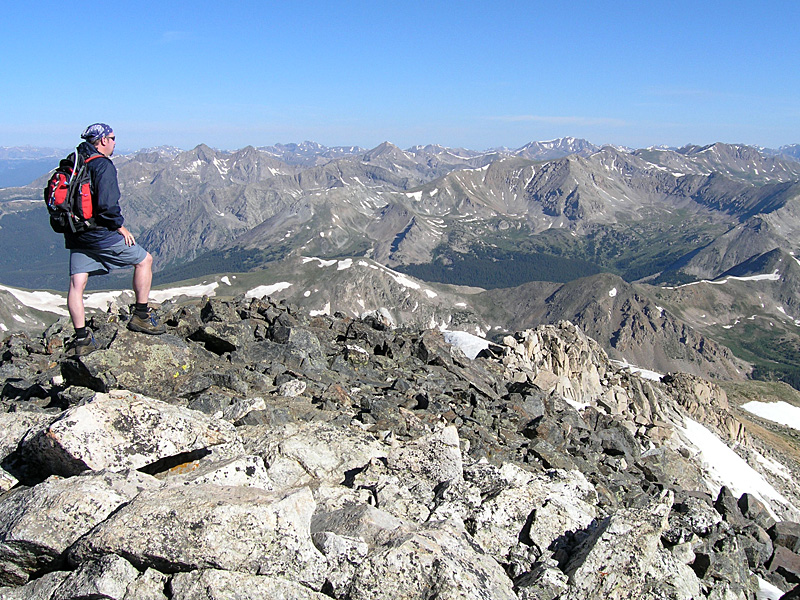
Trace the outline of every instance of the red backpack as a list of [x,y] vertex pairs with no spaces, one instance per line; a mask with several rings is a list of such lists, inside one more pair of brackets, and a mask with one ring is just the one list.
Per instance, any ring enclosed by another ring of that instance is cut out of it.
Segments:
[[96,158],[101,158],[102,154],[96,154],[85,160],[77,150],[60,161],[59,165],[49,179],[44,191],[44,198],[49,213],[51,226],[56,233],[63,233],[69,231],[77,233],[96,228],[93,206],[90,175],[87,164]]

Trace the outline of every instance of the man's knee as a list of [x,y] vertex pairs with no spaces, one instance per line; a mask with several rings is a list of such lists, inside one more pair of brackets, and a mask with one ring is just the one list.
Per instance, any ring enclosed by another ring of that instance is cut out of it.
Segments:
[[70,275],[70,288],[83,292],[87,284],[88,280],[88,274],[82,273]]
[[135,264],[136,268],[151,268],[152,266],[153,259],[151,253],[147,252],[145,257],[141,262],[136,265]]

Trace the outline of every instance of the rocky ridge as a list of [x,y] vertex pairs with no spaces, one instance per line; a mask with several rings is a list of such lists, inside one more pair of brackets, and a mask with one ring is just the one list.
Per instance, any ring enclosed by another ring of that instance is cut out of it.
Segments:
[[[625,272],[629,281],[675,269],[677,276],[712,278],[756,254],[779,248],[795,252],[799,163],[746,146],[717,144],[701,148],[628,150],[608,146],[600,148],[582,140],[568,138],[529,144],[517,150],[499,149],[481,152],[430,145],[403,150],[387,142],[367,151],[360,148],[326,148],[310,142],[224,152],[202,145],[178,155],[157,150],[116,157],[126,218],[156,259],[157,266],[193,271],[214,272],[223,251],[251,269],[289,255],[308,254],[329,257],[370,256],[392,268],[436,261],[442,251],[459,253],[527,242],[526,253],[561,245],[560,253]],[[41,179],[27,187],[0,189],[0,208],[16,219],[40,202]],[[40,249],[22,260],[42,260]],[[654,244],[664,247],[656,256],[651,253]]]
[[124,306],[91,318],[100,349],[80,359],[63,350],[71,329],[64,318],[38,337],[14,335],[2,346],[0,553],[0,596],[11,599],[114,598],[440,598],[530,599],[625,598],[755,598],[759,576],[786,591],[799,583],[800,493],[793,482],[764,472],[778,494],[740,493],[710,482],[683,430],[690,418],[734,443],[755,467],[764,449],[733,416],[719,387],[692,375],[672,374],[655,383],[615,367],[598,344],[569,322],[522,331],[470,358],[435,330],[390,329],[378,314],[357,320],[340,315],[311,317],[284,303],[244,298],[228,302],[212,299],[160,308],[169,333],[156,338],[126,331]]

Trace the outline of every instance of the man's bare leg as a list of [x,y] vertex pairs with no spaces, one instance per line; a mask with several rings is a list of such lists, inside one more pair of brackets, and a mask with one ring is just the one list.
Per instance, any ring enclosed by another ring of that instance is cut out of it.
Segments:
[[67,301],[68,310],[74,327],[77,329],[85,327],[85,310],[83,296],[89,277],[88,273],[79,273],[70,276],[70,280]]
[[147,304],[149,300],[149,295],[152,283],[152,266],[153,260],[151,255],[148,251],[146,258],[141,262],[134,266],[133,280],[132,284],[137,303],[143,304]]

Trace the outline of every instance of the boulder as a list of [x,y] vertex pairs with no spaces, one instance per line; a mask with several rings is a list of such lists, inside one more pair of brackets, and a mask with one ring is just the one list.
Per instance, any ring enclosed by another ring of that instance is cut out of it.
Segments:
[[624,508],[600,522],[572,556],[565,568],[570,583],[569,592],[563,596],[565,600],[575,600],[589,598],[638,598],[646,588],[648,574],[659,552],[661,535],[667,526],[669,513],[673,503],[672,493],[665,493],[661,498],[653,500],[641,508]]
[[[744,518],[750,521],[753,521],[765,530],[769,530],[776,522],[764,504],[755,496],[749,493],[745,493],[740,496],[737,504]],[[798,551],[799,547],[794,550]]]
[[517,600],[511,581],[498,563],[488,554],[471,542],[466,532],[456,526],[443,524],[422,529],[415,532],[398,534],[391,542],[371,553],[356,572],[349,590],[349,600],[393,600],[400,598],[411,600],[426,600],[430,598],[441,600]]
[[158,487],[158,481],[150,476],[133,471],[121,473],[101,471],[66,479],[53,476],[32,488],[19,488],[0,498],[0,583],[19,585],[26,582],[33,574],[62,567],[62,555],[72,544],[109,516],[116,509],[136,496],[143,490]]
[[800,583],[800,555],[780,545],[776,545],[774,549],[773,555],[768,565],[769,570],[778,574],[791,584],[796,584]]
[[0,413],[0,462],[3,461],[16,450],[28,431],[37,431],[45,427],[54,420],[55,415],[44,413],[28,411],[20,411],[16,412]]
[[236,441],[237,437],[233,425],[225,421],[214,419],[202,413],[129,392],[113,392],[108,394],[96,394],[91,402],[65,411],[47,427],[25,441],[25,451],[52,473],[68,476],[87,470],[142,468],[166,459],[187,457],[193,453],[207,453],[210,447]]
[[176,466],[163,474],[164,483],[169,486],[178,484],[189,485],[214,484],[224,486],[240,486],[255,487],[267,490],[273,490],[275,486],[268,474],[263,460],[259,456],[249,455],[240,455],[230,458],[216,459],[212,456]]
[[458,433],[454,426],[448,426],[404,444],[399,444],[390,451],[387,458],[387,469],[396,475],[402,474],[405,486],[423,501],[432,500],[435,488],[443,483],[463,480],[463,466]]
[[350,471],[362,469],[372,458],[386,457],[388,449],[371,434],[349,426],[338,426],[322,422],[288,423],[282,426],[256,426],[239,428],[246,451],[262,457],[268,466],[267,473],[278,489],[286,489],[326,481],[342,483]]
[[206,484],[191,486],[172,486],[142,493],[107,519],[72,547],[68,556],[72,563],[77,564],[109,554],[123,554],[139,569],[150,567],[166,573],[208,569],[236,570],[258,575],[281,575],[318,590],[323,584],[327,567],[326,559],[314,546],[311,539],[310,524],[316,505],[310,490],[304,488],[281,494],[250,487],[228,487]]
[[402,521],[385,511],[366,504],[348,506],[332,511],[320,511],[314,515],[310,527],[313,534],[332,533],[339,536],[357,540],[372,548],[384,545],[399,532],[405,532],[409,530]]
[[38,578],[24,585],[16,587],[0,587],[0,597],[4,600],[50,600],[53,594],[58,588],[70,575],[70,571],[54,571],[45,574]]
[[69,358],[62,363],[62,373],[67,385],[87,387],[98,392],[109,392],[114,389],[125,389],[133,392],[160,397],[169,397],[175,386],[180,384],[184,375],[191,374],[196,367],[205,361],[185,340],[171,334],[156,336],[143,335],[120,328],[116,331],[113,344],[107,348],[102,348],[84,357]]
[[72,600],[82,598],[106,598],[116,600],[124,600],[128,588],[139,576],[138,570],[122,557],[110,554],[101,557],[97,560],[84,563],[71,573],[53,593],[49,600]]
[[795,553],[800,553],[800,523],[789,521],[781,521],[776,523],[768,530],[772,538],[775,545],[784,547]]
[[239,572],[213,569],[204,569],[175,574],[170,581],[171,600],[219,600],[224,599],[239,600],[326,600],[330,597],[290,580],[267,576],[262,576]]
[[485,551],[502,562],[520,542],[535,546],[541,554],[548,550],[553,542],[568,532],[587,528],[596,516],[597,494],[593,487],[579,471],[550,470],[544,473],[530,473],[512,465],[505,465],[500,471],[502,489],[486,499],[476,511],[473,518],[475,531],[474,539]]
[[128,584],[123,600],[167,600],[165,593],[168,577],[152,568],[148,568],[134,581]]

